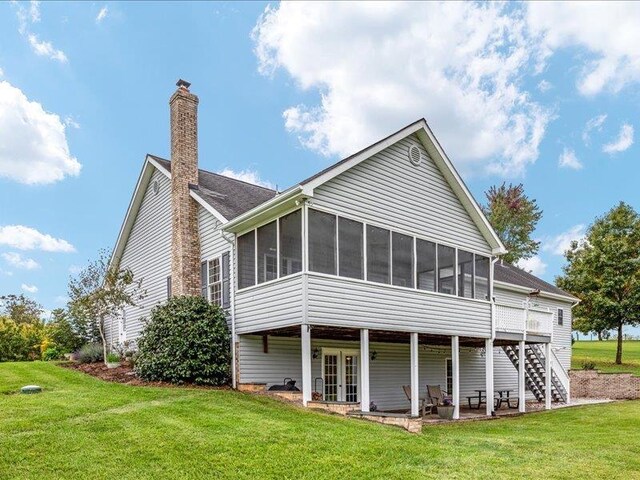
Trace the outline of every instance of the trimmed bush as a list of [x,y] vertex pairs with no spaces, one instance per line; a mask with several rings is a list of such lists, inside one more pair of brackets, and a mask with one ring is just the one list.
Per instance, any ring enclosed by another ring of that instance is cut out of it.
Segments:
[[93,363],[103,361],[103,349],[101,344],[97,343],[88,343],[81,347],[76,356],[78,362],[83,363]]
[[138,353],[135,365],[135,372],[142,378],[149,381],[168,381],[174,383],[189,383],[213,385],[223,385],[228,383],[230,371],[230,335],[223,310],[210,304],[201,297],[182,296],[171,298],[167,303],[153,309],[150,320],[146,324],[138,340]]

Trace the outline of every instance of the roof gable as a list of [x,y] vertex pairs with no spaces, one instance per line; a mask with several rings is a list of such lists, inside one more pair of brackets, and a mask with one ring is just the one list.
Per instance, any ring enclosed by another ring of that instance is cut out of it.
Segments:
[[463,206],[491,247],[494,254],[501,254],[506,253],[506,249],[486,218],[481,209],[435,137],[424,119],[420,119],[395,133],[344,159],[313,176],[308,178],[300,183],[303,188],[310,191],[334,178],[401,140],[413,134],[419,139],[431,159],[436,165],[460,201]]

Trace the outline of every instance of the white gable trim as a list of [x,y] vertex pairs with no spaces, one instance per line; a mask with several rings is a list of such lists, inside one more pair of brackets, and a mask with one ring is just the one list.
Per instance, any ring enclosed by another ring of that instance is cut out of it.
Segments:
[[493,254],[498,255],[506,253],[506,249],[497,235],[451,162],[433,134],[425,120],[421,119],[381,141],[376,143],[356,154],[308,182],[304,183],[305,188],[312,190],[323,184],[410,135],[416,133],[418,137],[427,151],[435,149],[437,154],[432,158],[464,207],[491,247]]
[[116,261],[116,265],[119,262],[123,253],[136,217],[143,200],[148,185],[155,169],[157,169],[170,179],[170,173],[148,155],[144,163],[131,199],[123,222],[121,226],[109,264],[111,267]]
[[[137,215],[143,200],[144,196],[153,173],[157,169],[169,179],[171,179],[171,173],[152,157],[147,155],[137,182],[135,189],[113,250],[109,264],[111,266],[114,262],[119,262],[123,253]],[[227,219],[200,197],[195,191],[191,190],[190,195],[220,222],[225,223]]]

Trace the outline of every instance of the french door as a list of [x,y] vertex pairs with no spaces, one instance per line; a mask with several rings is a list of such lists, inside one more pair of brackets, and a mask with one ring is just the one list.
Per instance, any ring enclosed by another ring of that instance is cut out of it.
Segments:
[[359,398],[359,352],[355,350],[323,349],[322,365],[323,383],[324,386],[323,397],[325,401],[357,402]]

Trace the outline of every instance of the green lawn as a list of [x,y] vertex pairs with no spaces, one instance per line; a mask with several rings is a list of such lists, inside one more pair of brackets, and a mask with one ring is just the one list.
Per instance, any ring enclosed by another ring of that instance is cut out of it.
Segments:
[[589,361],[594,362],[598,370],[605,372],[630,372],[640,376],[640,341],[623,341],[623,365],[615,365],[617,341],[613,340],[607,341],[579,341],[574,343],[572,357],[572,369],[581,369],[584,362]]
[[[451,424],[426,427],[421,435],[413,435],[399,429],[300,409],[270,399],[232,392],[196,389],[136,387],[108,383],[51,364],[41,363],[0,363],[0,478],[85,478],[89,479],[192,478],[501,478],[640,478],[640,401],[580,407],[492,421]],[[43,394],[25,395],[13,393],[21,386],[34,383],[46,388]]]

